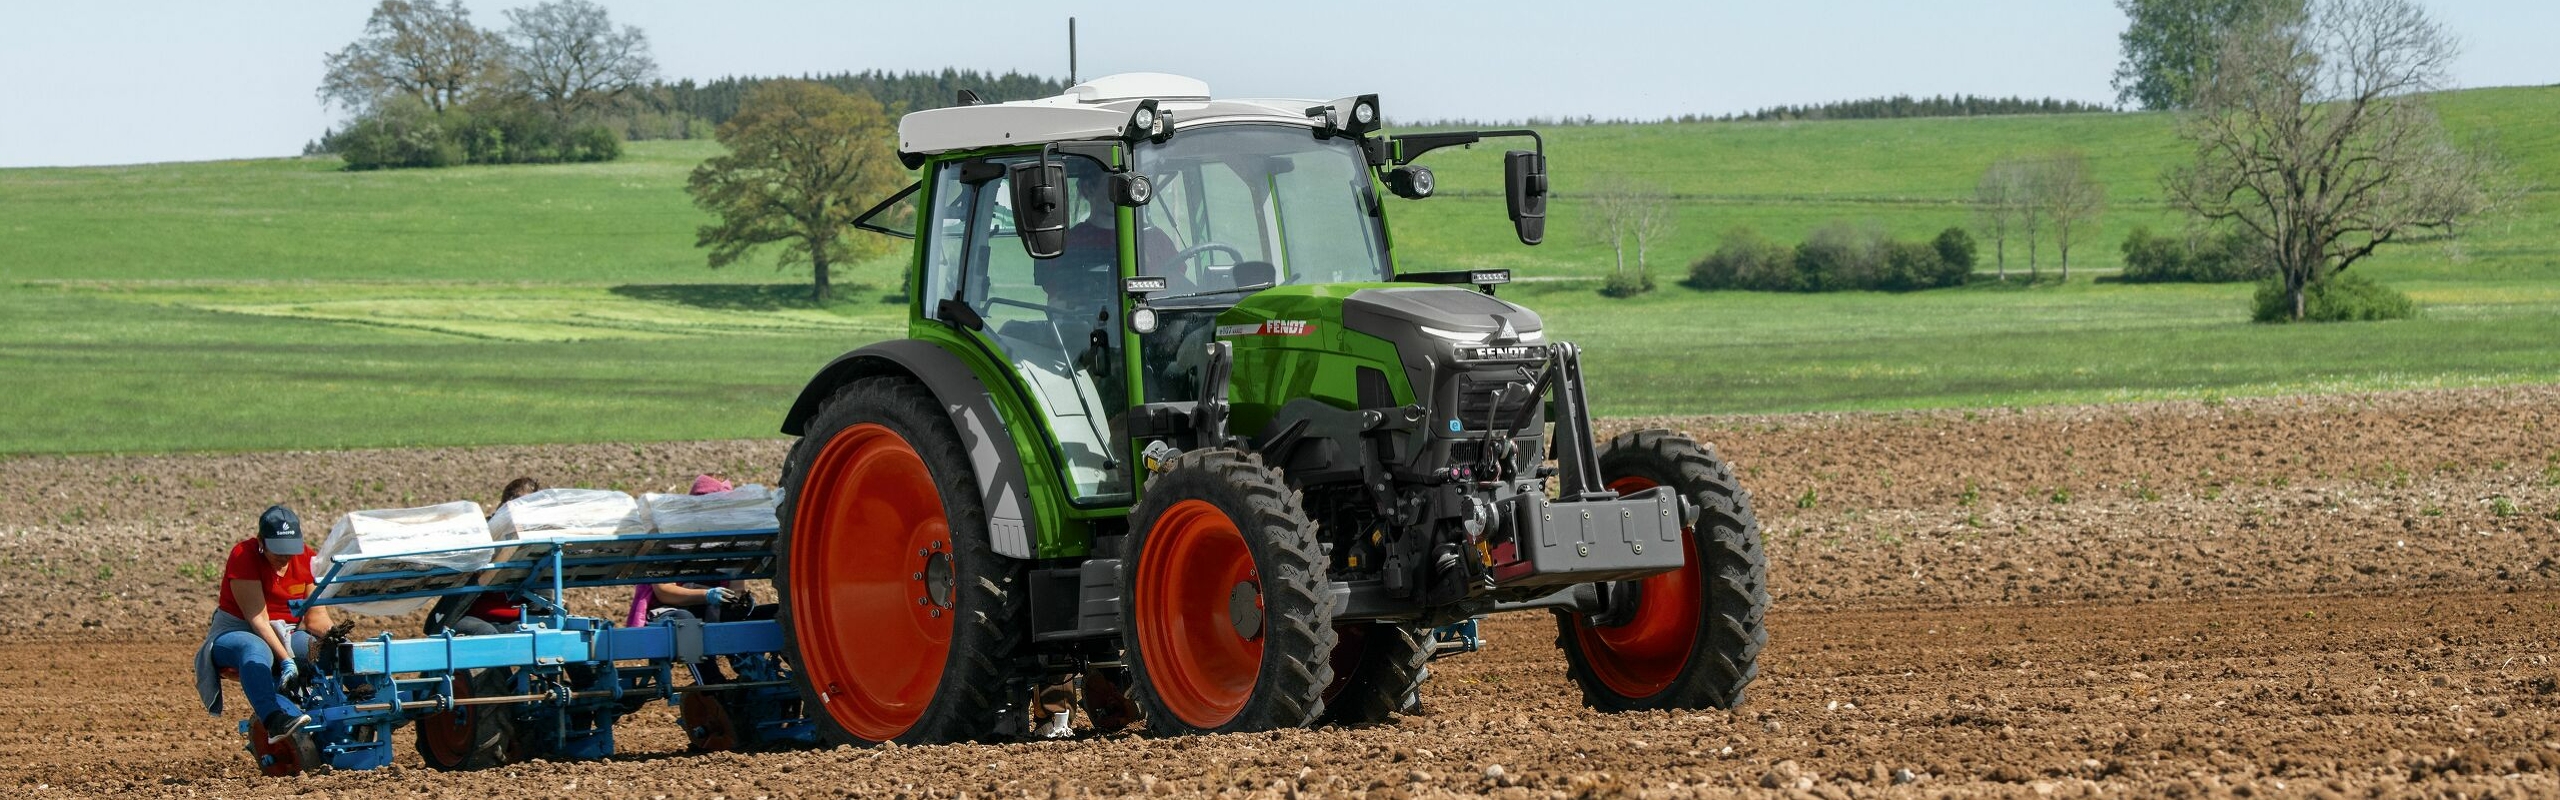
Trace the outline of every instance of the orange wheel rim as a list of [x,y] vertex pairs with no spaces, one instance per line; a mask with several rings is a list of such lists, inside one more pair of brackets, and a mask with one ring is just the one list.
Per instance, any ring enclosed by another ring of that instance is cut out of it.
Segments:
[[[420,719],[417,733],[424,744],[446,765],[459,764],[465,757],[471,744],[474,707],[458,706],[453,709],[437,713]],[[452,692],[455,700],[473,697],[468,679],[457,674],[452,681]]]
[[[1620,625],[1601,627],[1590,626],[1587,618],[1576,616],[1575,633],[1586,663],[1603,684],[1623,696],[1633,698],[1649,697],[1666,689],[1688,663],[1700,632],[1701,569],[1696,552],[1689,540],[1694,530],[1683,530],[1683,565],[1678,569],[1640,580],[1640,606],[1631,619]],[[1609,488],[1622,496],[1657,486],[1656,480],[1632,476],[1609,481]]]
[[908,441],[882,425],[865,423],[840,431],[819,453],[803,486],[794,519],[789,570],[793,630],[806,674],[828,716],[848,731],[868,741],[887,741],[905,733],[921,718],[940,685],[953,632],[955,575],[948,521],[935,480]]
[[1174,504],[1156,522],[1140,555],[1134,595],[1140,648],[1150,686],[1169,712],[1192,727],[1215,728],[1231,720],[1243,709],[1258,680],[1265,643],[1262,594],[1251,551],[1233,520],[1207,501],[1187,500]]

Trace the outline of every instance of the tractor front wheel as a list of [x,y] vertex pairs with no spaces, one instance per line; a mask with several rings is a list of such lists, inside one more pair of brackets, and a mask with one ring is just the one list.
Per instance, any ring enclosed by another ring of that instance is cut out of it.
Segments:
[[1304,514],[1296,494],[1258,456],[1227,449],[1208,449],[1180,455],[1150,481],[1133,514],[1120,577],[1125,593],[1122,628],[1139,704],[1154,735],[1247,732],[1306,726],[1317,718],[1334,671],[1328,660],[1338,642],[1315,525]]
[[943,743],[973,739],[990,731],[1025,624],[1020,563],[993,552],[986,511],[960,435],[929,388],[901,377],[870,377],[848,384],[814,414],[786,464],[776,580],[793,677],[819,734],[828,744]]
[[1748,493],[1740,489],[1731,470],[1712,450],[1687,437],[1665,430],[1648,430],[1618,436],[1601,449],[1597,461],[1609,488],[1623,495],[1659,486],[1670,487],[1701,512],[1694,526],[1686,530],[1687,556],[1682,568],[1613,588],[1633,588],[1635,607],[1599,618],[1559,610],[1559,643],[1568,656],[1568,675],[1581,687],[1587,704],[1606,711],[1669,709],[1732,708],[1742,702],[1744,690],[1756,675],[1756,657],[1767,640],[1763,620],[1769,601],[1766,586],[1766,557]]

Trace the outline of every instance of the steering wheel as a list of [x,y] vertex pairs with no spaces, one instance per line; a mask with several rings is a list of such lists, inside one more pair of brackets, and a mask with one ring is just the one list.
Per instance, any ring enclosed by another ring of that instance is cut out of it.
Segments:
[[1189,279],[1189,271],[1181,266],[1208,251],[1222,251],[1230,255],[1233,260],[1240,263],[1245,260],[1240,250],[1233,246],[1216,242],[1204,242],[1181,250],[1162,263],[1161,273],[1181,275],[1196,286],[1199,281]]

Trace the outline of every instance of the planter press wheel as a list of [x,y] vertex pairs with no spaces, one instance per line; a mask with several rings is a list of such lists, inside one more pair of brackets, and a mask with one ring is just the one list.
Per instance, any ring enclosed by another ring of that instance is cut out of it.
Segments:
[[1338,623],[1335,627],[1339,640],[1328,659],[1336,676],[1323,692],[1325,707],[1319,722],[1340,725],[1363,725],[1388,721],[1397,714],[1413,711],[1418,704],[1417,690],[1428,677],[1434,642],[1432,629],[1403,622],[1363,622]]
[[734,721],[726,704],[712,692],[689,692],[680,703],[679,718],[689,742],[689,750],[696,753],[733,751],[739,749],[739,739]]
[[288,777],[324,766],[317,744],[308,735],[298,733],[278,742],[268,743],[266,729],[262,721],[251,721],[247,733],[247,749],[257,762],[261,773],[271,777]]
[[[501,765],[509,761],[515,746],[512,720],[506,707],[482,705],[457,707],[420,718],[414,725],[418,753],[429,767],[448,771],[478,770]],[[454,680],[452,684],[455,699],[506,694],[509,689],[504,671],[483,669]]]
[[1334,680],[1330,657],[1337,635],[1324,594],[1324,571],[1313,528],[1276,472],[1265,467],[1256,456],[1220,449],[1182,454],[1151,482],[1132,516],[1132,557],[1120,565],[1127,598],[1122,628],[1139,700],[1152,734],[1258,731],[1307,725],[1323,710],[1322,692]]
[[1587,704],[1606,710],[1729,708],[1741,703],[1744,689],[1756,675],[1756,655],[1765,642],[1766,562],[1747,494],[1737,487],[1730,469],[1709,449],[1669,431],[1651,430],[1618,436],[1602,448],[1599,461],[1609,490],[1624,495],[1667,485],[1700,511],[1697,523],[1684,530],[1684,563],[1679,569],[1611,587],[1635,593],[1634,608],[1620,619],[1601,621],[1579,614],[1559,611],[1559,643],[1568,655],[1569,675],[1582,688]]
[[819,734],[831,744],[938,743],[969,739],[987,732],[1023,625],[1017,562],[993,553],[981,497],[969,492],[943,493],[942,487],[974,484],[966,452],[941,404],[923,386],[903,379],[875,377],[849,384],[813,416],[787,467],[777,577],[793,678]]

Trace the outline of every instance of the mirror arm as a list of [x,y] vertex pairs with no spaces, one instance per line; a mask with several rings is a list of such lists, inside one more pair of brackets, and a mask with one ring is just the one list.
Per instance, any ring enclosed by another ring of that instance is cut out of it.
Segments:
[[1389,137],[1384,140],[1387,162],[1399,166],[1411,163],[1424,154],[1437,149],[1454,146],[1472,145],[1488,138],[1513,137],[1532,138],[1535,150],[1543,157],[1543,138],[1536,131],[1528,129],[1507,129],[1500,130],[1417,133]]

